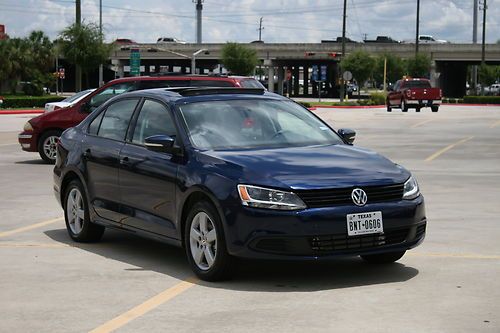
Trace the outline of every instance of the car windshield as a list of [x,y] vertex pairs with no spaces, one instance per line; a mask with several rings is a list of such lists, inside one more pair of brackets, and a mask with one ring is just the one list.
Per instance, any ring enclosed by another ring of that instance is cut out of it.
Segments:
[[94,91],[94,89],[88,89],[75,94],[63,100],[63,102],[70,103],[72,103]]
[[179,107],[184,118],[192,144],[197,148],[205,150],[229,150],[263,148],[298,147],[343,143],[339,136],[331,129],[307,110],[292,101],[282,101],[258,99],[240,100],[209,101],[190,103]]

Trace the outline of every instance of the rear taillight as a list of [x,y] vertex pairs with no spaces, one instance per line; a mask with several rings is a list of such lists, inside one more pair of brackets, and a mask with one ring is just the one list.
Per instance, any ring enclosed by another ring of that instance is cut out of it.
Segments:
[[411,96],[411,90],[407,89],[409,90],[406,90],[406,95],[409,99]]

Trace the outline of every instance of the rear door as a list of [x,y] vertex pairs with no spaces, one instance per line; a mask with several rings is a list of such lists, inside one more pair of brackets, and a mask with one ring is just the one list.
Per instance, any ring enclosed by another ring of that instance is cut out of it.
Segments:
[[151,232],[172,238],[176,237],[175,214],[175,191],[178,166],[180,162],[179,158],[170,154],[150,151],[144,146],[144,142],[147,137],[154,135],[168,135],[174,138],[178,137],[175,125],[169,109],[165,105],[158,101],[150,99],[146,99],[143,104],[131,131],[129,138],[120,153],[121,166],[119,176],[122,210],[126,217],[123,221],[127,226]]
[[119,195],[118,172],[120,164],[119,158],[121,149],[123,148],[127,131],[131,118],[139,100],[138,98],[132,98],[130,99],[123,99],[111,104],[96,117],[94,118],[89,127],[88,132],[82,144],[83,163],[88,185],[89,200],[95,209],[96,213],[101,217],[116,222],[120,221],[119,206],[120,199]]

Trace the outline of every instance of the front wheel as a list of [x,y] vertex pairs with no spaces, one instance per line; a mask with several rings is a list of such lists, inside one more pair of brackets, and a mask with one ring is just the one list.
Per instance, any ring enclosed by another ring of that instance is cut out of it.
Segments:
[[367,255],[361,255],[362,259],[369,263],[378,264],[387,264],[392,263],[397,261],[403,257],[406,251],[400,251],[398,252],[393,252],[377,254]]
[[44,133],[40,138],[38,144],[38,151],[40,156],[46,163],[53,164],[55,163],[57,151],[57,145],[61,132],[56,130],[52,130]]
[[387,108],[387,112],[391,112],[392,110],[391,106],[388,100],[386,103]]
[[407,112],[408,110],[408,106],[405,101],[404,98],[401,102],[401,108],[402,112]]
[[184,235],[184,244],[190,266],[196,275],[201,279],[207,281],[219,281],[228,278],[231,270],[232,263],[232,259],[227,251],[225,241],[221,219],[217,211],[213,205],[206,201],[202,201],[195,204],[192,208],[187,218]]
[[439,106],[431,106],[432,113],[433,112],[438,112],[439,108]]

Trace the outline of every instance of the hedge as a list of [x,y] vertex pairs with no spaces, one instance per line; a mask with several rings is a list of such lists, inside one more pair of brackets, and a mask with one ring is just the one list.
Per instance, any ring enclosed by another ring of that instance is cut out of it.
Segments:
[[9,96],[5,97],[1,97],[4,103],[0,104],[0,108],[43,108],[46,103],[62,101],[66,97],[56,96]]
[[500,104],[500,96],[464,96],[463,101],[465,102],[463,103],[478,104]]

